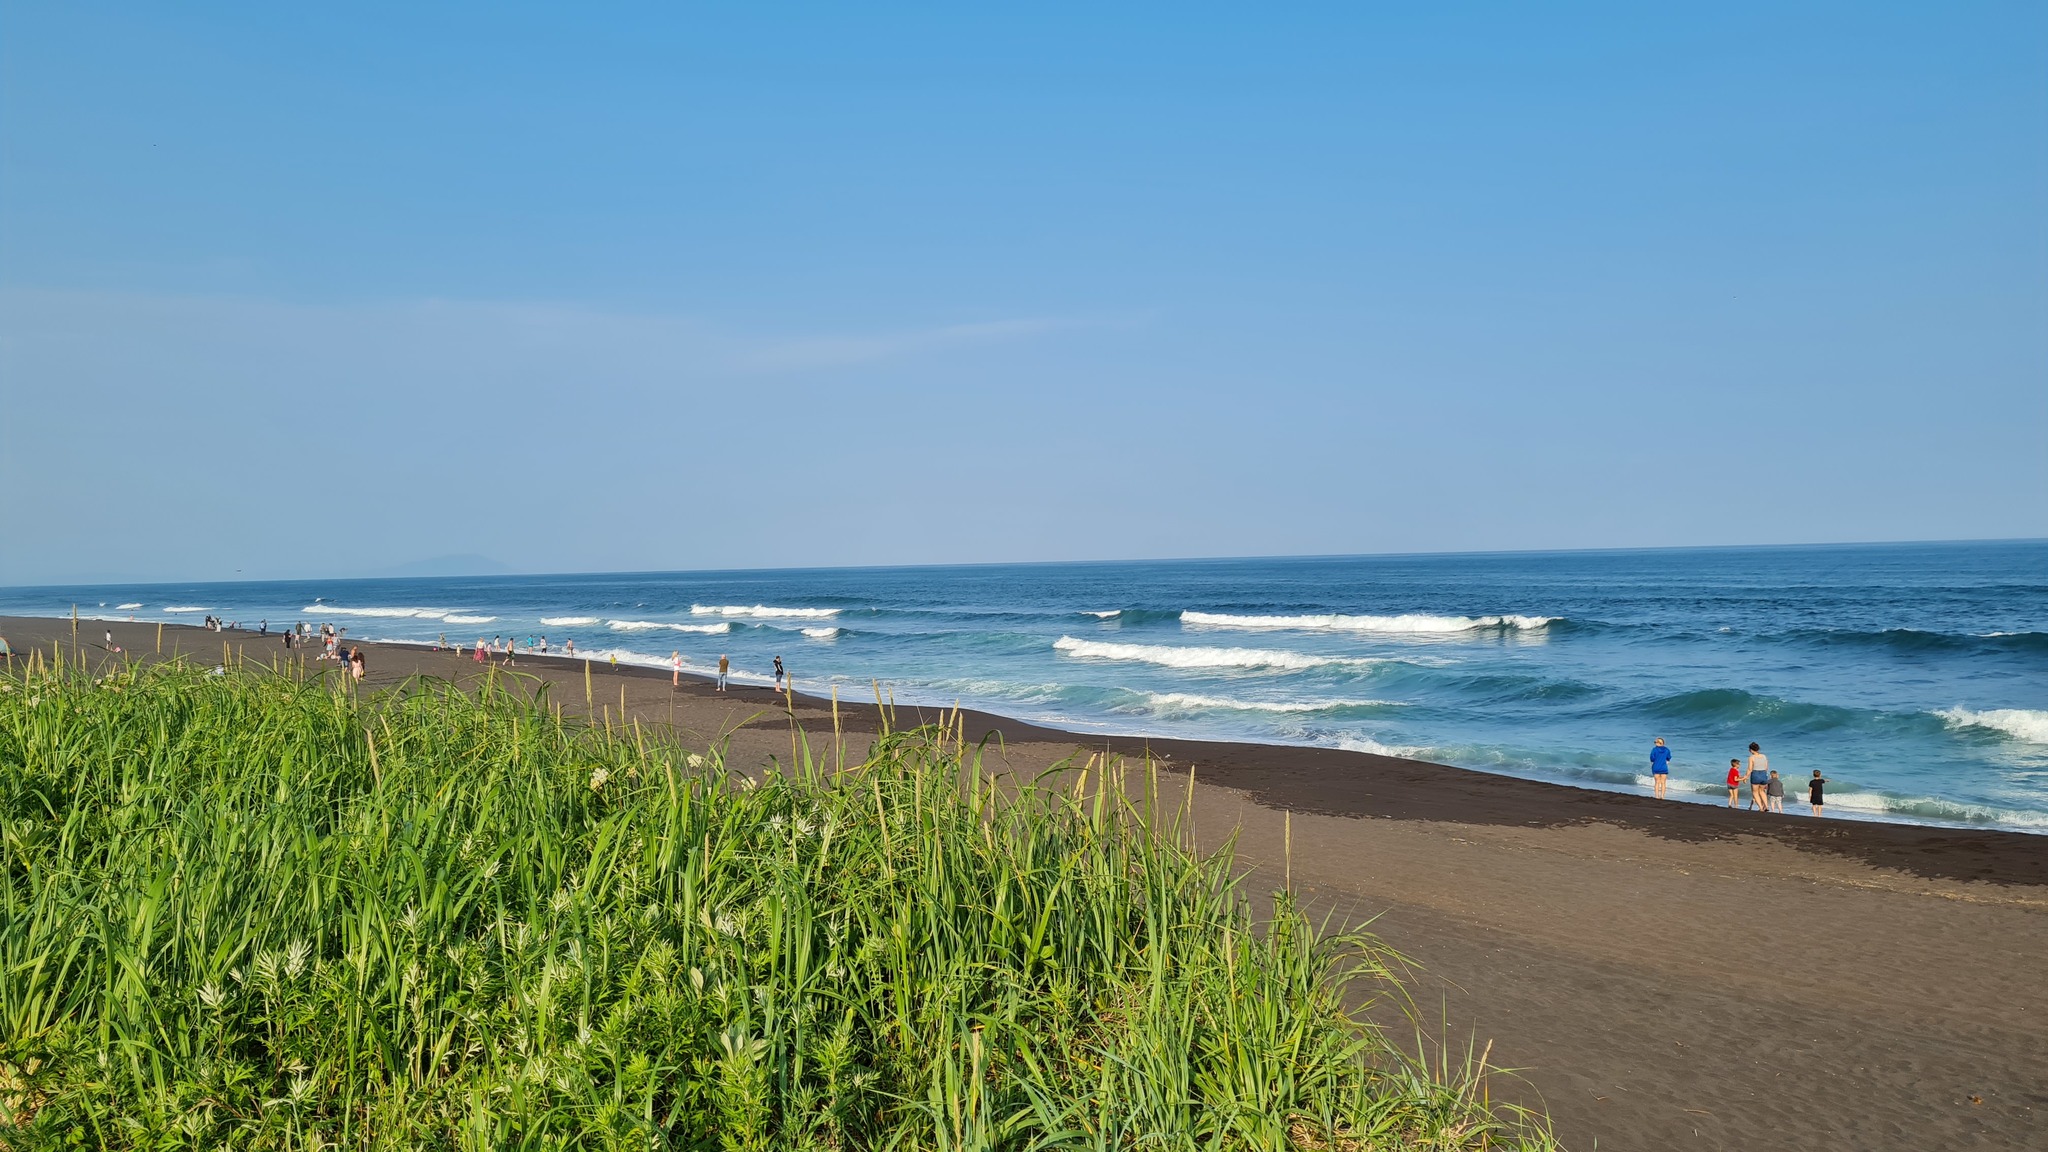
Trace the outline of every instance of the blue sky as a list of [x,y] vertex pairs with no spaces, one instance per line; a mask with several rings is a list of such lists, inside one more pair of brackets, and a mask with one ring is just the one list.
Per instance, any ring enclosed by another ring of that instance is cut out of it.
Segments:
[[2048,536],[2048,10],[2037,4],[1813,5],[1020,6],[1006,14],[960,6],[66,5],[0,3],[0,583],[363,574],[457,552],[537,571]]

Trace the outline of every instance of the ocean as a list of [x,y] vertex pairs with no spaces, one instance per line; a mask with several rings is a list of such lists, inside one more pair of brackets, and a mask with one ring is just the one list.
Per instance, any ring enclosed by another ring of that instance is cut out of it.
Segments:
[[673,651],[700,673],[729,653],[739,680],[765,683],[779,654],[802,690],[872,700],[877,688],[901,704],[963,704],[1066,729],[1340,747],[1387,753],[1587,788],[1648,793],[1648,751],[1657,736],[1673,748],[1673,798],[1723,804],[1726,764],[1758,741],[1787,781],[1788,811],[1804,811],[1802,781],[1816,768],[1827,777],[1830,815],[2048,832],[2048,542],[1040,564],[983,566],[290,581],[0,589],[0,614],[199,622],[206,613],[275,631],[299,621],[336,623],[363,640],[473,644],[479,636],[576,644],[578,655],[667,669]]

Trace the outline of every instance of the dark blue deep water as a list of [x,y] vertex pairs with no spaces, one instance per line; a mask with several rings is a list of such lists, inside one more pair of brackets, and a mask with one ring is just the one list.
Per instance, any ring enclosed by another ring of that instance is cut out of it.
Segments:
[[1758,740],[1791,785],[1822,769],[1833,814],[2048,831],[2048,541],[2006,543],[1063,564],[922,568],[309,581],[0,590],[0,614],[105,616],[195,623],[208,612],[252,626],[332,621],[362,639],[473,642],[481,635],[576,644],[580,654],[667,667],[672,650],[700,671],[726,652],[746,678],[764,679],[771,657],[782,655],[804,690],[871,698],[877,679],[900,701],[962,703],[1069,728],[1379,749],[1478,769],[1596,788],[1647,791],[1647,749],[1661,735],[1675,751],[1673,795],[1719,803],[1727,761]]

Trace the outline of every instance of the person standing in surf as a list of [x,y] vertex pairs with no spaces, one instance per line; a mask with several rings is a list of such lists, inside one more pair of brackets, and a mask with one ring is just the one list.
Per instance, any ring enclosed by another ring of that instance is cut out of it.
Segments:
[[1753,742],[1749,746],[1748,766],[1750,789],[1750,810],[1770,811],[1767,792],[1770,776],[1769,760],[1761,751],[1759,743]]
[[672,651],[672,688],[679,688],[682,663],[679,650]]
[[722,654],[718,658],[717,672],[716,691],[723,692],[727,690],[728,678],[730,664],[728,655]]
[[1650,760],[1654,797],[1661,800],[1666,798],[1671,752],[1661,737],[1655,739],[1650,755]]
[[1775,770],[1770,770],[1767,786],[1767,797],[1772,813],[1783,813],[1784,784]]
[[1739,759],[1731,758],[1726,780],[1728,795],[1727,805],[1731,810],[1738,809],[1738,796],[1742,781],[1741,765]]
[[1817,818],[1823,816],[1824,785],[1828,782],[1818,769],[1812,771],[1812,776],[1808,783],[1809,789],[1809,802],[1812,816]]

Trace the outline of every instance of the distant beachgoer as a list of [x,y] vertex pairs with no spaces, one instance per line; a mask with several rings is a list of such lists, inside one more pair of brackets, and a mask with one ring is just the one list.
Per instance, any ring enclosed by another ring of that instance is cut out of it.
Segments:
[[785,674],[783,660],[778,656],[773,659],[773,666],[776,690],[781,691]]
[[716,691],[722,692],[727,690],[728,677],[730,665],[729,658],[726,654],[721,654],[718,661],[717,672]]
[[1650,760],[1654,794],[1657,799],[1666,798],[1671,753],[1662,738],[1656,738],[1650,754]]
[[575,647],[573,637],[565,641],[565,654],[570,657],[575,656]]
[[267,635],[267,617],[259,621],[259,635]]
[[1728,799],[1727,806],[1732,810],[1738,807],[1738,795],[1742,782],[1742,773],[1739,759],[1731,758],[1726,780],[1728,792]]
[[1813,817],[1821,817],[1823,813],[1823,805],[1824,785],[1828,782],[1821,774],[1820,770],[1814,770],[1808,783],[1809,789],[1809,803]]
[[361,681],[366,673],[366,656],[360,648],[351,649],[350,663],[352,675],[356,681]]
[[293,645],[293,634],[288,631],[281,631],[280,636],[282,647],[287,650],[291,649]]
[[1767,796],[1772,812],[1783,813],[1783,800],[1784,792],[1783,783],[1776,770],[1771,770],[1768,777]]
[[1761,751],[1758,743],[1752,742],[1749,746],[1748,770],[1751,795],[1750,810],[1769,810],[1767,790],[1770,774],[1768,759]]
[[0,636],[0,659],[6,659],[10,661],[13,654],[11,647],[4,636]]
[[487,641],[479,636],[475,646],[473,658],[474,662],[481,664],[486,662],[487,658],[486,647]]
[[682,662],[679,651],[672,651],[672,689],[680,686],[680,673],[682,666]]
[[549,644],[546,636],[543,633],[540,638],[539,648],[542,655],[548,654]]
[[105,640],[104,645],[108,650],[113,650],[114,644],[110,628],[104,631]]

